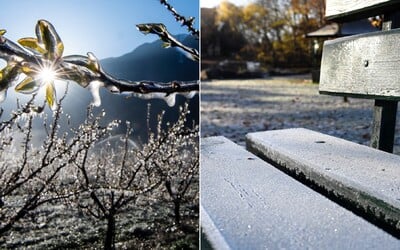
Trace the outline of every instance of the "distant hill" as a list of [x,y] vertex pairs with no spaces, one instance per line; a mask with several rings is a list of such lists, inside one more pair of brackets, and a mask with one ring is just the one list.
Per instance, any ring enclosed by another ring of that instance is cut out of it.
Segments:
[[[162,41],[158,40],[157,41],[141,45],[129,53],[117,58],[109,58],[101,60],[101,64],[106,71],[117,77],[132,80],[146,80],[163,81],[182,80],[182,81],[198,79],[198,63],[191,60],[174,48],[164,49],[162,47]],[[176,38],[186,45],[198,49],[198,40],[197,40],[191,36],[184,35],[180,35]]]

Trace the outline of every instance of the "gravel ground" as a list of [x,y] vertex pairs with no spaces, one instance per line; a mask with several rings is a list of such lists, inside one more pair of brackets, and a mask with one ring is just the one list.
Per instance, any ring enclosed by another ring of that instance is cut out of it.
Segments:
[[[102,249],[106,224],[106,220],[97,220],[91,217],[84,216],[83,214],[62,204],[56,204],[42,206],[31,213],[29,217],[16,224],[13,229],[4,235],[0,235],[0,249]],[[171,204],[155,200],[151,202],[142,201],[139,205],[133,206],[129,206],[116,217],[116,249],[197,249],[198,240],[198,216],[197,205],[189,204],[183,204],[181,211],[182,215],[183,229],[178,228],[173,222],[173,217]]]
[[[366,145],[369,145],[372,120],[372,116],[374,101],[370,100],[349,98],[349,102],[344,102],[343,97],[328,96],[318,94],[318,84],[312,84],[308,75],[288,77],[277,77],[265,79],[245,80],[231,80],[203,81],[201,89],[201,133],[202,137],[222,135],[241,145],[245,146],[245,135],[250,132],[300,127],[306,128]],[[400,112],[398,112],[395,143],[395,153],[400,155]]]

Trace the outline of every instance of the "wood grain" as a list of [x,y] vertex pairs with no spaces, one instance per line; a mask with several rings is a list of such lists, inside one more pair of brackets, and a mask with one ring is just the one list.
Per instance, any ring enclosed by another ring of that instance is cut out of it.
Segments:
[[326,17],[328,20],[345,19],[354,19],[373,16],[376,15],[383,14],[384,12],[392,10],[393,7],[400,5],[399,0],[326,0]]
[[390,30],[392,31],[377,32],[332,40],[325,42],[323,52],[321,66],[321,76],[319,89],[321,94],[338,95],[387,100],[400,100],[400,30]]
[[272,163],[285,172],[291,173],[302,181],[313,184],[312,186],[319,187],[320,191],[333,199],[338,198],[348,204],[353,204],[352,209],[367,219],[371,219],[400,237],[400,173],[399,168],[400,156],[386,153],[369,147],[317,132],[302,128],[295,128],[251,133],[246,135],[246,146],[249,151]]
[[201,146],[202,155],[200,172],[202,180],[200,184],[201,192],[200,204],[201,224],[202,231],[215,249],[300,249],[304,248],[317,249],[346,249],[350,246],[355,246],[359,249],[396,249],[398,245],[398,240],[335,203],[304,185],[230,141],[223,137],[209,137],[202,139]]

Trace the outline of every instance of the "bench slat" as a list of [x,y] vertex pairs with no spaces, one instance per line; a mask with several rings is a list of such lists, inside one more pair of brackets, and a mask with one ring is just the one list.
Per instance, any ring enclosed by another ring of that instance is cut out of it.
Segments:
[[375,16],[383,13],[389,10],[392,10],[399,6],[399,0],[326,0],[326,17],[328,20],[332,20],[336,21],[341,20],[350,20],[360,18]]
[[400,236],[400,157],[395,155],[380,151],[348,141],[305,129],[299,128],[253,133],[247,135],[247,146],[250,151],[276,164],[298,176],[302,176],[327,192],[354,205],[363,212],[385,224]]
[[234,143],[223,137],[202,138],[201,145],[201,225],[203,231],[216,249],[303,249],[307,248],[322,249],[396,249],[400,243],[397,239],[357,216],[273,167]]
[[400,100],[400,73],[399,75],[400,63],[400,29],[390,30],[391,31],[376,32],[331,40],[325,42],[323,52],[321,66],[321,76],[319,89],[321,94],[325,94],[338,95],[387,100]]

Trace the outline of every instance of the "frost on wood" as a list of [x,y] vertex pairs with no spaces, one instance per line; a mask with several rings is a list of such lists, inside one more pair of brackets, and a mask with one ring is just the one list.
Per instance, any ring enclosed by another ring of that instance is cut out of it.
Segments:
[[[19,45],[9,40],[4,35],[6,30],[0,30],[0,58],[6,60],[7,64],[0,72],[0,101],[5,100],[7,90],[16,83],[20,76],[25,76],[22,81],[18,82],[15,87],[15,91],[26,94],[37,93],[41,88],[45,89],[46,101],[49,106],[54,110],[56,109],[56,95],[55,86],[56,80],[66,81],[71,80],[85,88],[89,87],[94,99],[93,104],[97,106],[101,104],[99,92],[99,88],[102,87],[113,93],[131,93],[139,97],[149,98],[154,97],[161,98],[167,101],[170,106],[175,103],[174,93],[179,93],[188,95],[199,90],[199,80],[185,82],[175,81],[165,83],[161,82],[143,81],[133,81],[117,79],[105,72],[94,54],[89,52],[87,56],[77,55],[63,56],[64,49],[64,45],[60,37],[51,23],[45,20],[39,20],[36,26],[36,38],[27,37],[18,40]],[[190,54],[192,59],[198,61],[199,55],[197,50],[186,47],[170,35],[164,25],[144,24],[138,26],[142,32],[152,33],[156,32],[168,46],[178,47]],[[153,92],[158,94],[151,95]]]

